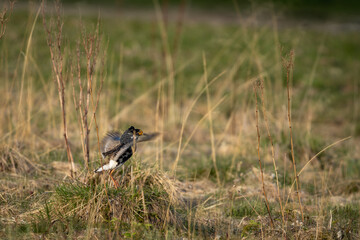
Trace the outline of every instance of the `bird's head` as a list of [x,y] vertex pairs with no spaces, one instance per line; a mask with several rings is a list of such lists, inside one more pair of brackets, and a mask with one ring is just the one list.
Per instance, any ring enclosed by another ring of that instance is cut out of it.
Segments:
[[134,136],[137,140],[139,136],[143,135],[143,131],[141,129],[137,129],[132,126],[127,130],[127,131],[129,135],[132,135],[132,139]]

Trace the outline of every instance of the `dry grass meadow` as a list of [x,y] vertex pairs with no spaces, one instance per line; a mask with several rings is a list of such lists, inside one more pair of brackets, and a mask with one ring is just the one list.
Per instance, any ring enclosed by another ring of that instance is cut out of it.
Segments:
[[[359,96],[360,42],[359,30],[344,27],[328,28],[326,23],[302,25],[296,20],[288,21],[280,14],[266,8],[254,8],[245,12],[236,5],[231,10],[235,20],[203,13],[189,14],[187,6],[167,9],[155,1],[153,7],[146,10],[117,12],[113,9],[99,11],[93,7],[55,6],[49,3],[43,8],[39,4],[19,2],[12,7],[5,2],[1,7],[0,73],[0,239],[278,239],[360,239],[360,100]],[[154,141],[140,144],[134,157],[114,174],[121,187],[115,188],[107,173],[96,175],[92,171],[102,163],[98,143],[108,130],[124,130],[132,125],[146,132],[160,132],[161,136]]]

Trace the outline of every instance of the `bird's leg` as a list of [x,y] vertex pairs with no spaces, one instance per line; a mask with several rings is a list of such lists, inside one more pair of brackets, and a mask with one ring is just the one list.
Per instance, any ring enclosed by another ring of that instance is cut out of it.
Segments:
[[114,179],[112,176],[112,172],[113,173],[115,169],[113,169],[112,171],[111,169],[110,176],[111,178],[114,183],[116,190],[119,186],[119,183],[115,180]]

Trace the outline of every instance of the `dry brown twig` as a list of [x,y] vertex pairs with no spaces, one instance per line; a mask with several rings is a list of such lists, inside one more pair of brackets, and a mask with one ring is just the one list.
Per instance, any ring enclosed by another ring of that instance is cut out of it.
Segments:
[[257,138],[257,148],[259,164],[261,174],[262,188],[266,206],[270,220],[271,225],[272,229],[274,227],[274,223],[272,218],[270,210],[267,196],[265,188],[264,178],[261,160],[260,153],[260,132],[258,122],[259,124],[258,115],[258,102],[257,97],[258,99],[257,93],[257,89],[258,89],[260,84],[258,83],[260,82],[256,81],[253,86],[253,88],[255,96],[255,114],[256,120]]
[[6,5],[4,5],[0,12],[0,39],[3,37],[6,31],[7,23],[9,20],[13,11],[13,6],[14,8],[15,1],[10,1],[8,2],[8,6]]
[[63,127],[63,134],[65,142],[67,154],[68,159],[70,167],[70,173],[71,177],[75,177],[75,169],[73,157],[72,155],[68,138],[67,127],[65,103],[65,82],[63,74],[64,64],[62,44],[62,32],[63,22],[60,11],[61,11],[61,4],[57,0],[55,6],[57,19],[55,29],[50,19],[50,24],[48,24],[46,19],[45,12],[45,4],[43,0],[42,7],[43,25],[47,35],[47,43],[49,47],[51,58],[52,68],[57,85],[58,89],[59,100],[62,113]]

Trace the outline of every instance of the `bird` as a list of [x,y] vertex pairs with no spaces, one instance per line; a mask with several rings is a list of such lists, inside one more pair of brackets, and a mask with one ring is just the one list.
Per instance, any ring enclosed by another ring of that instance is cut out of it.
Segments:
[[131,158],[136,149],[137,143],[151,140],[155,138],[160,133],[154,133],[148,134],[144,133],[141,129],[137,129],[133,126],[131,126],[122,134],[118,131],[112,131],[108,132],[102,140],[100,150],[103,159],[109,158],[109,162],[106,164],[98,168],[93,172],[98,173],[104,171],[111,170],[109,174],[114,184],[117,189],[119,185],[112,176],[112,174],[115,170],[123,165],[127,161]]

